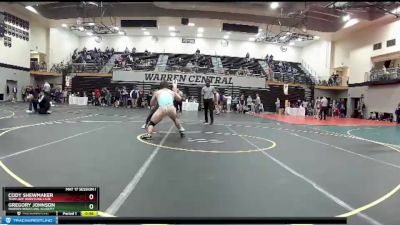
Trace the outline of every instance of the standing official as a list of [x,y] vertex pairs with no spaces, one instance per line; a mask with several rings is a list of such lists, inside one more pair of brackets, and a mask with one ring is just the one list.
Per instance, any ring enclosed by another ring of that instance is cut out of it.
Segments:
[[213,113],[214,107],[214,101],[216,98],[216,90],[214,87],[210,86],[210,81],[208,78],[206,81],[206,86],[202,88],[202,92],[201,92],[203,99],[204,108],[205,116],[205,120],[204,124],[208,124],[208,112],[209,110],[211,120],[210,125],[212,125],[214,121]]
[[328,113],[328,101],[326,97],[323,97],[321,100],[321,113],[320,120],[324,119],[325,120],[326,120],[326,116]]

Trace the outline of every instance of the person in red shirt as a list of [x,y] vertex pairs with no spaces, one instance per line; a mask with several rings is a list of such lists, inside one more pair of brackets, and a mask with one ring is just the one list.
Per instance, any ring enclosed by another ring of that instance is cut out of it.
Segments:
[[95,103],[96,101],[95,105],[99,105],[100,103],[100,96],[101,94],[99,89],[95,89]]

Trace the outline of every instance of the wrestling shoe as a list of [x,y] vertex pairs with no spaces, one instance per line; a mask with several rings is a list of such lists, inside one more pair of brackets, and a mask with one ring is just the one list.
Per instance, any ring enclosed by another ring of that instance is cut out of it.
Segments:
[[147,133],[143,135],[139,138],[146,140],[151,140],[152,138],[153,137],[149,134]]

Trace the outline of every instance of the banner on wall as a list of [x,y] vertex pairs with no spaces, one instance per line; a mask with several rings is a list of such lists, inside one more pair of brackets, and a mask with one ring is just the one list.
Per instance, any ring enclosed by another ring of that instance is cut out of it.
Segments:
[[289,85],[288,84],[284,84],[283,87],[284,91],[283,89],[285,95],[289,95],[288,94]]
[[205,84],[206,79],[210,79],[212,85],[218,85],[231,86],[229,85],[244,87],[265,88],[265,78],[255,77],[226,76],[222,75],[216,75],[188,73],[173,73],[153,71],[113,71],[113,81],[132,82],[160,83],[163,79],[169,82],[176,80],[180,84],[196,84],[201,85]]
[[65,85],[66,87],[70,87],[71,85],[71,76],[65,76]]

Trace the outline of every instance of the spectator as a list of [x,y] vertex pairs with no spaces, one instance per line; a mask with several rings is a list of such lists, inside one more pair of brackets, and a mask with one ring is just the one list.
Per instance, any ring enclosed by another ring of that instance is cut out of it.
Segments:
[[63,100],[64,105],[67,101],[68,94],[67,90],[64,90],[62,94]]
[[358,113],[360,119],[363,119],[364,117],[365,108],[366,108],[364,101],[364,97],[362,93],[361,96],[361,97],[359,101],[357,107],[358,111],[359,115]]
[[278,97],[275,103],[276,109],[276,114],[279,114],[280,104],[280,100]]
[[26,99],[26,90],[24,86],[22,86],[21,89],[21,96],[24,103]]
[[133,57],[136,52],[136,48],[134,46],[132,49],[131,55],[132,55]]
[[130,53],[128,47],[126,47],[124,52],[125,54],[129,54]]
[[248,51],[246,54],[246,58],[245,56],[246,60],[246,62],[249,62],[250,60],[250,55]]
[[227,108],[227,112],[231,112],[232,97],[232,95],[231,97],[228,93],[226,96]]
[[400,104],[399,102],[397,109],[395,111],[396,118],[398,126],[400,123]]
[[106,97],[106,102],[107,106],[111,106],[111,102],[112,96],[111,92],[108,90],[106,90],[106,94],[105,99]]
[[252,107],[253,103],[252,97],[249,95],[246,101],[247,105],[246,103],[247,107],[247,111],[250,111]]
[[192,70],[193,66],[192,62],[190,61],[189,61],[186,66],[190,71]]
[[261,100],[258,93],[256,94],[255,105],[255,113],[258,113],[256,114],[260,113],[260,110]]
[[322,98],[318,97],[317,98],[314,105],[314,112],[315,110],[314,117],[316,118],[320,118],[321,104],[321,99]]
[[196,55],[200,55],[200,50],[198,48],[195,53]]
[[101,96],[101,93],[99,89],[95,89],[95,105],[98,106],[100,105],[100,102],[101,98],[100,100]]

